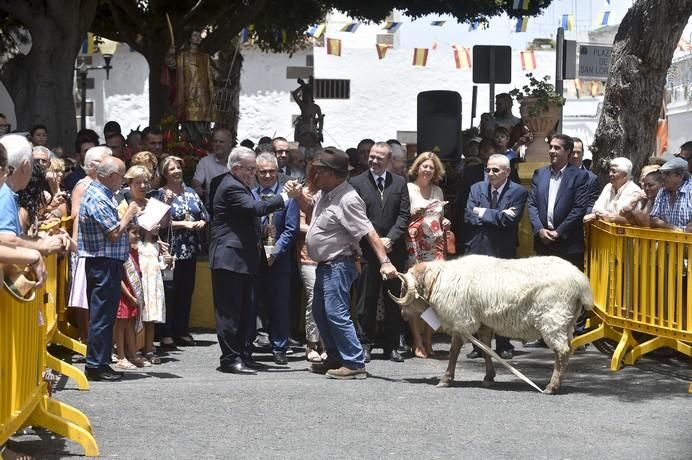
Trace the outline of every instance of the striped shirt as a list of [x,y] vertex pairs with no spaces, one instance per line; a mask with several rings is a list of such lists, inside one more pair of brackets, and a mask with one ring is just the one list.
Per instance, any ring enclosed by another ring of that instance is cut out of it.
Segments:
[[676,193],[676,199],[673,199],[671,192],[664,187],[661,188],[656,197],[650,215],[660,219],[683,230],[692,220],[692,179],[687,179],[681,186]]
[[122,233],[117,241],[113,242],[109,239],[108,234],[119,227],[120,221],[118,217],[117,204],[113,192],[97,181],[92,181],[84,193],[79,209],[79,221],[78,244],[79,256],[88,258],[101,257],[120,260],[124,262],[128,258],[129,246],[128,236],[126,232]]

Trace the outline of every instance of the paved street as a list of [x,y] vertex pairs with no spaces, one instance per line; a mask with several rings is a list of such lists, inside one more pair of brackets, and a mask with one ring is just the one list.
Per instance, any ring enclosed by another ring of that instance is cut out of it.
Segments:
[[[369,379],[360,381],[335,381],[308,372],[302,353],[294,354],[286,368],[274,367],[269,355],[257,355],[273,366],[256,376],[236,376],[215,372],[219,353],[215,335],[201,332],[202,346],[171,352],[161,365],[128,373],[124,382],[92,384],[90,392],[79,392],[73,382],[62,381],[55,397],[84,411],[91,420],[102,456],[130,459],[205,458],[370,458],[549,459],[692,459],[692,396],[687,393],[688,381],[692,380],[692,367],[688,362],[642,360],[639,366],[611,373],[607,357],[592,348],[572,358],[561,395],[544,397],[499,365],[497,381],[493,389],[482,388],[483,361],[465,359],[470,346],[466,345],[459,360],[456,385],[447,389],[434,388],[445,367],[447,343],[436,343],[437,359],[409,359],[403,364],[375,359],[368,365]],[[43,458],[66,458],[83,454],[80,445],[52,437],[47,431],[15,437],[11,448]],[[517,343],[518,352],[512,363],[542,387],[548,382],[552,366],[550,350],[522,350]]]

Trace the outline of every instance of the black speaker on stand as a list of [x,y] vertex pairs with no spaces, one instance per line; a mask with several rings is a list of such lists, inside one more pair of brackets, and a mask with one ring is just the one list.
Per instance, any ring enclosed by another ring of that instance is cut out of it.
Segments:
[[454,91],[440,90],[419,92],[417,99],[417,152],[434,151],[443,161],[459,161],[462,152],[461,129],[461,118],[462,102],[460,94]]

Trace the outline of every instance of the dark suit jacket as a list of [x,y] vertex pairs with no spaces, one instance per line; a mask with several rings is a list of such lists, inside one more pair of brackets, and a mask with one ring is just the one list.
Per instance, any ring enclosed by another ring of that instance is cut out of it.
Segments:
[[568,164],[564,169],[554,208],[553,217],[554,226],[559,236],[558,241],[545,245],[537,235],[542,228],[548,228],[547,215],[550,174],[550,165],[534,171],[531,189],[528,200],[528,213],[534,235],[534,249],[539,254],[576,254],[584,251],[583,217],[586,213],[590,199],[589,194],[589,176],[586,171]]
[[[275,227],[276,231],[276,241],[272,252],[275,260],[270,269],[272,273],[291,273],[291,257],[293,248],[299,228],[299,209],[297,204],[294,199],[289,199],[285,208],[272,214],[272,223]],[[253,196],[256,200],[260,200],[261,187],[258,186],[252,189]],[[278,181],[278,191],[281,192],[283,184]]]
[[213,205],[215,217],[211,226],[211,241],[209,251],[209,261],[211,269],[222,269],[244,274],[257,274],[262,263],[266,263],[266,258],[261,240],[261,224],[260,217],[284,208],[283,199],[279,194],[267,201],[259,201],[254,198],[250,189],[244,185],[230,173],[227,173],[219,185],[214,198]]
[[592,212],[592,209],[601,192],[601,189],[599,179],[597,175],[588,169],[582,168],[582,170],[586,171],[588,175],[589,179],[588,186],[589,192],[589,196],[587,205],[587,209],[586,213],[588,214]]
[[[358,176],[351,178],[350,183],[366,204],[366,213],[374,228],[380,236],[388,238],[392,241],[393,247],[389,257],[394,265],[401,269],[406,258],[405,235],[407,231],[410,218],[410,200],[406,180],[402,177],[387,171],[384,190],[382,198],[369,169]],[[361,243],[364,257],[369,261],[377,261],[376,256],[365,238]]]
[[[491,208],[491,187],[489,182],[486,180],[472,185],[465,212],[465,217],[469,234],[466,244],[467,253],[485,255],[502,258],[516,258],[518,238],[518,227],[527,201],[528,191],[521,185],[508,180],[499,197],[496,209]],[[482,217],[473,212],[474,207],[487,208]],[[502,211],[515,207],[515,215],[514,217]]]

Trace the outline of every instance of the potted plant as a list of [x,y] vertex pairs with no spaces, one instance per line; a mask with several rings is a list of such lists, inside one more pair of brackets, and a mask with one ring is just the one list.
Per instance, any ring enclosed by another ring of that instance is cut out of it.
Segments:
[[531,132],[533,140],[527,147],[525,162],[546,162],[548,149],[546,138],[553,133],[559,120],[560,108],[565,104],[565,98],[556,92],[554,86],[548,81],[549,77],[545,76],[541,79],[536,78],[532,73],[527,73],[529,82],[521,88],[515,88],[508,93],[519,102],[521,118]]

